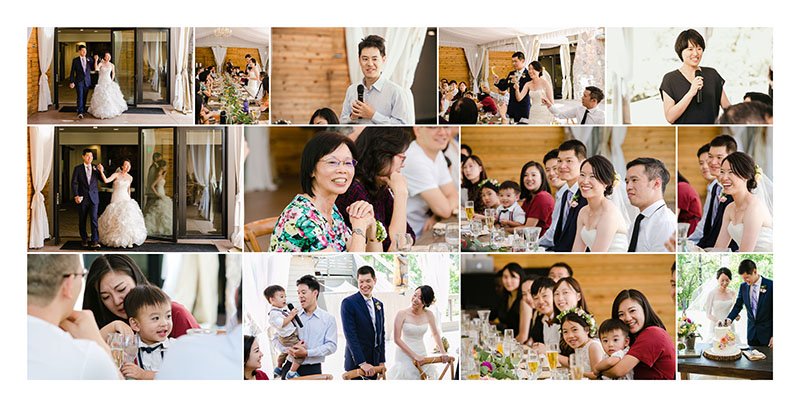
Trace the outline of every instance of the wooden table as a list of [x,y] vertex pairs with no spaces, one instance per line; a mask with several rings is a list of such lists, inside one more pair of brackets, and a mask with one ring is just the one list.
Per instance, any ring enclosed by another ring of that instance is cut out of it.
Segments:
[[[429,246],[435,243],[446,243],[446,237],[444,232],[440,235],[436,235],[433,233],[433,229],[427,231],[422,233],[422,235],[417,237],[412,250],[421,246]],[[439,222],[446,225],[452,223],[458,224],[458,216],[450,216],[450,217]]]
[[678,370],[681,375],[681,380],[689,380],[689,373],[719,376],[732,377],[748,379],[752,379],[769,380],[773,379],[773,349],[767,346],[752,346],[751,349],[756,349],[767,356],[765,359],[753,361],[748,360],[743,354],[739,360],[733,361],[716,361],[708,359],[702,355],[703,351],[711,346],[711,344],[705,343],[698,343],[695,347],[697,353],[702,356],[688,358],[680,357],[678,360]]

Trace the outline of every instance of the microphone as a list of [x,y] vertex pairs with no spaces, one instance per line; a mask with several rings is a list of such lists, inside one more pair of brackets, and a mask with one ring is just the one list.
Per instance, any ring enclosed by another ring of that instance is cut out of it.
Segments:
[[[361,84],[359,84],[357,88],[358,97],[358,101],[363,102],[364,100],[364,86]],[[361,118],[360,115],[359,118]]]
[[[702,89],[699,89],[696,96],[697,96],[696,101],[698,104],[702,103]],[[703,77],[702,73],[700,70],[696,70],[695,73],[695,78],[698,77]]]
[[[298,327],[303,328],[303,324],[302,323],[299,319],[298,316],[295,316],[293,320],[298,326]],[[287,306],[290,311],[294,309],[294,306],[290,303],[288,303]]]

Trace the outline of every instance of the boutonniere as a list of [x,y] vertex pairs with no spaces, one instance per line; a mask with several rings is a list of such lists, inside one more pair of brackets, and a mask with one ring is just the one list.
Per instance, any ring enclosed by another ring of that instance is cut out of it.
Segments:
[[572,197],[571,201],[570,199],[569,205],[573,208],[577,207],[579,203],[579,199],[578,194],[574,194]]
[[381,308],[381,303],[377,301],[376,300],[375,307],[377,311],[380,311],[382,307]]
[[719,197],[719,201],[725,203],[727,199],[727,196],[725,192],[721,192],[721,193]]
[[762,285],[760,288],[760,293],[765,293],[767,289],[766,285]]

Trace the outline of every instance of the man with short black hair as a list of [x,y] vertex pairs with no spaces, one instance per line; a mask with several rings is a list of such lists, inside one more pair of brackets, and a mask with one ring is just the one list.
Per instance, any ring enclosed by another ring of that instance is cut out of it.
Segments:
[[365,372],[365,378],[375,378],[375,366],[385,366],[385,320],[381,302],[372,296],[372,292],[377,282],[375,271],[371,266],[366,265],[357,269],[357,281],[359,292],[345,298],[341,304],[341,317],[344,334],[346,339],[344,369],[348,371],[360,368]]
[[[712,199],[707,208],[708,213],[702,224],[703,232],[701,237],[697,242],[697,246],[701,248],[707,248],[714,247],[721,229],[723,215],[727,206],[731,204],[734,200],[733,196],[727,196],[723,203],[719,199],[723,193],[723,189],[717,181],[718,188],[711,191],[711,197]],[[708,166],[710,174],[716,180],[720,173],[722,161],[729,155],[737,151],[738,147],[736,140],[732,136],[723,134],[713,138],[709,144],[708,157]],[[738,251],[738,246],[732,238],[729,246],[732,251]],[[702,225],[698,222],[698,230]]]
[[626,189],[630,203],[641,211],[630,226],[629,235],[629,252],[663,252],[668,251],[665,245],[670,239],[675,237],[677,222],[677,217],[666,204],[662,196],[670,179],[670,175],[663,162],[654,158],[645,157],[635,159],[627,164]]
[[70,88],[76,88],[77,98],[77,113],[79,119],[83,119],[86,108],[85,106],[88,92],[91,85],[91,72],[95,62],[90,60],[86,57],[87,51],[86,46],[82,44],[78,46],[78,52],[79,56],[75,57],[72,62],[69,78],[69,84]]
[[562,252],[571,252],[577,230],[577,217],[581,208],[587,204],[587,200],[581,196],[578,182],[581,164],[586,160],[586,147],[580,140],[567,140],[558,147],[558,165],[559,177],[566,182],[556,194],[556,200],[553,212],[551,225],[540,240],[540,245],[553,251]]
[[[364,78],[359,82],[351,84],[348,88],[343,103],[340,119],[340,123],[402,124],[413,124],[413,97],[409,89],[403,89],[389,80],[382,70],[386,59],[384,39],[377,35],[369,35],[360,42],[358,46],[359,51],[358,60]],[[358,100],[358,86],[363,86],[363,101]]]
[[701,218],[692,234],[687,238],[697,244],[702,240],[707,228],[710,233],[711,221],[709,214],[714,212],[710,210],[715,206],[714,200],[718,199],[719,192],[722,188],[717,179],[711,172],[709,165],[709,156],[710,144],[707,143],[700,147],[697,152],[698,163],[700,168],[701,175],[707,181],[705,202],[703,206],[703,212]]
[[[93,151],[90,149],[84,149],[82,155],[83,163],[76,166],[73,170],[71,185],[72,188],[73,198],[79,209],[79,233],[82,240],[82,246],[85,247],[99,248],[98,216],[99,196],[98,184],[101,178],[102,164],[97,167],[92,165],[93,157]],[[91,243],[89,243],[86,228],[87,215],[89,217],[91,229]]]
[[548,106],[549,111],[558,117],[575,120],[574,123],[591,125],[592,124],[605,124],[605,112],[599,108],[599,104],[605,98],[602,90],[594,86],[587,86],[584,91],[581,100],[581,105],[570,107],[559,108],[552,104],[545,98],[541,99],[543,103]]
[[523,118],[528,120],[531,104],[529,94],[526,94],[521,101],[517,101],[516,94],[513,85],[514,81],[518,83],[518,89],[523,89],[524,85],[532,79],[526,70],[525,57],[522,52],[517,51],[512,55],[511,60],[514,70],[510,71],[505,79],[500,80],[498,76],[493,74],[494,84],[501,92],[508,91],[510,95],[508,105],[507,114],[515,123],[519,123]]
[[727,325],[740,314],[743,304],[746,309],[748,325],[747,332],[747,341],[749,346],[773,346],[773,325],[772,321],[773,307],[772,293],[773,281],[759,275],[755,262],[749,259],[745,259],[740,263],[738,272],[744,283],[740,284],[738,296],[734,305],[726,320]]

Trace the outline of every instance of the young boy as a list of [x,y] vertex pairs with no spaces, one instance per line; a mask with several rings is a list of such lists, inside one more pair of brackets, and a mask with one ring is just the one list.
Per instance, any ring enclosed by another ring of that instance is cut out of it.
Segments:
[[[283,287],[276,285],[272,285],[267,287],[264,291],[264,296],[273,307],[269,312],[269,323],[277,333],[280,344],[288,348],[299,342],[294,319],[299,312],[299,308],[295,308],[290,311],[286,309],[286,293]],[[286,380],[300,376],[297,371],[301,364],[304,358],[293,358],[290,370],[286,376]],[[274,369],[275,376],[281,375],[281,368],[289,355],[282,353],[278,359],[278,366]]]
[[526,215],[518,203],[520,192],[520,185],[513,181],[505,181],[500,185],[498,195],[501,206],[496,209],[496,222],[505,228],[507,233],[512,233],[515,227],[523,226],[526,221]]
[[148,284],[137,286],[129,291],[124,300],[124,308],[129,320],[129,324],[136,335],[138,350],[134,362],[125,362],[120,370],[126,378],[141,380],[152,380],[161,366],[167,350],[172,340],[169,336],[173,328],[171,304],[170,299],[161,289],[153,285]]
[[[599,335],[605,355],[604,359],[597,363],[593,369],[593,372],[596,377],[600,377],[601,372],[614,366],[626,355],[629,350],[629,328],[625,323],[618,319],[607,319],[599,326]],[[616,380],[633,380],[633,369],[624,376]],[[605,380],[612,380],[607,377],[601,377]]]

